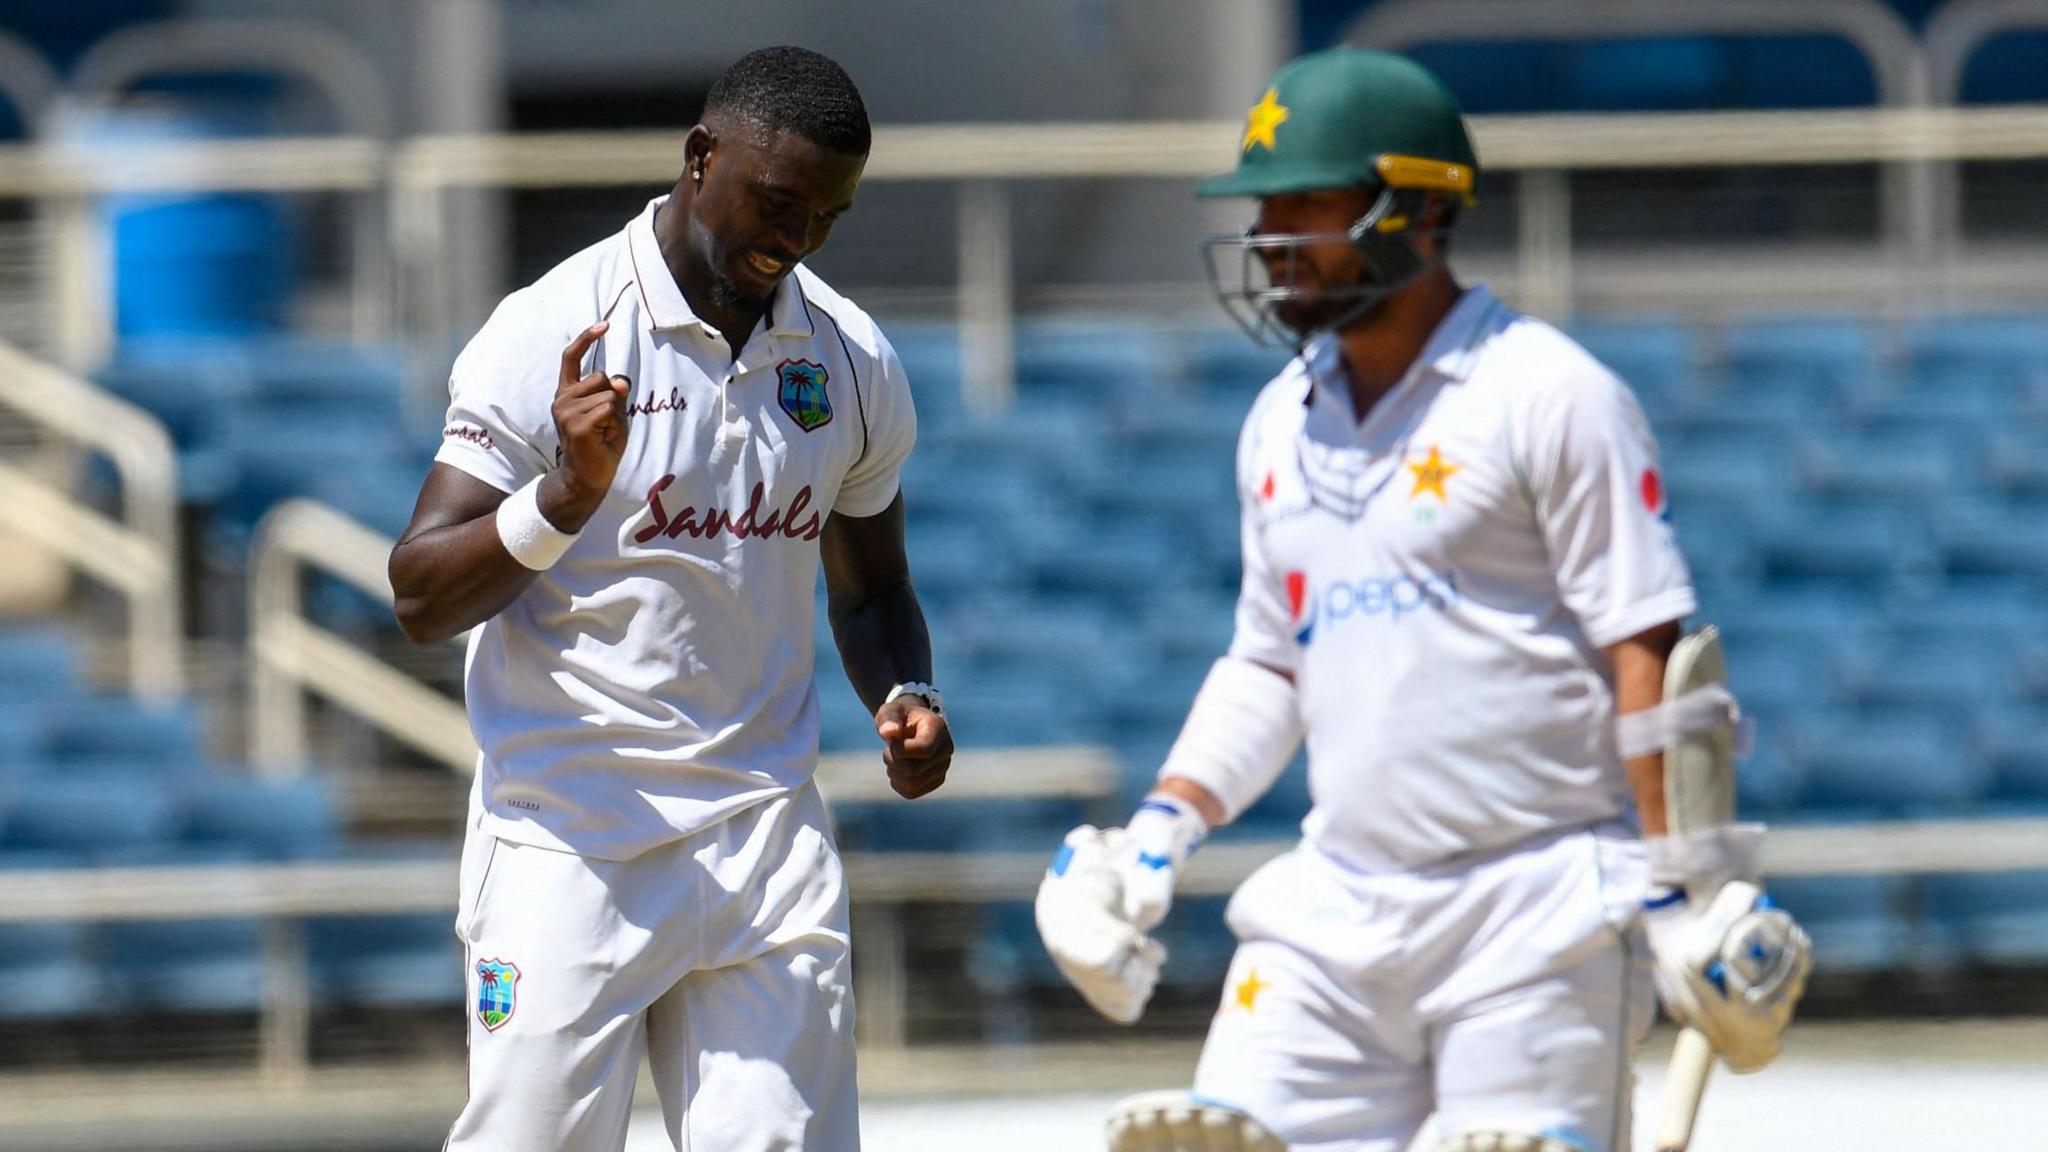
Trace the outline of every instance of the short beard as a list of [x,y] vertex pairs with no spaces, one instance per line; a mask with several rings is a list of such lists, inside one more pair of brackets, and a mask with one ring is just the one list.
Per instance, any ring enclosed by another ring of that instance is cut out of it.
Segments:
[[736,282],[714,266],[711,271],[711,291],[713,307],[723,310],[744,312],[760,307],[764,298],[751,295]]

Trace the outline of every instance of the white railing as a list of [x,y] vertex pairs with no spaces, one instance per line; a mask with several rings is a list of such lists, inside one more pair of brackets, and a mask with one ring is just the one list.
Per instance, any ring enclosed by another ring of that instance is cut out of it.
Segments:
[[127,673],[131,691],[148,700],[175,698],[183,690],[182,601],[176,520],[177,466],[174,449],[161,424],[141,410],[0,341],[0,403],[43,434],[110,460],[120,483],[120,516],[110,517],[17,463],[0,459],[0,524],[118,591],[128,603]]
[[306,500],[289,500],[271,509],[258,524],[251,551],[248,611],[251,653],[249,734],[251,758],[265,775],[286,776],[304,770],[309,739],[305,693],[319,694],[436,761],[463,773],[472,770],[478,752],[461,705],[306,617],[302,604],[302,578],[308,569],[338,577],[388,607],[394,598],[385,566],[394,542],[327,506]]
[[[33,144],[0,149],[0,196],[46,200],[52,225],[60,351],[67,364],[93,364],[109,347],[111,290],[102,273],[108,240],[91,198],[116,191],[343,191],[364,214],[390,203],[385,267],[397,269],[397,282],[383,286],[426,347],[443,347],[453,321],[444,270],[446,194],[464,188],[664,186],[674,178],[683,132],[679,131],[450,136],[385,141],[369,137],[172,142],[124,147],[117,155]],[[1879,164],[1902,170],[1958,161],[2048,159],[2048,107],[1954,108],[1906,107],[1788,112],[1475,117],[1471,121],[1484,168],[1522,179],[1514,268],[1517,295],[1530,310],[1561,319],[1573,304],[1576,255],[1569,241],[1570,171],[1669,167]],[[1009,395],[1012,262],[1009,195],[1011,183],[1063,178],[1189,178],[1229,168],[1239,127],[1232,121],[1058,124],[966,124],[878,129],[865,179],[943,181],[959,185],[957,297],[969,386],[988,404]],[[1933,259],[1948,260],[1957,248],[1955,220],[1945,216],[1930,241],[1923,237],[1930,208],[1891,213],[1877,262],[1924,300],[1929,287],[1920,253],[1932,242]],[[1738,283],[1756,286],[1756,256],[1743,256]],[[1669,261],[1659,260],[1656,276],[1669,283]],[[366,218],[356,222],[359,238],[375,230]],[[1804,282],[1788,281],[1778,287],[1800,293]]]
[[[301,919],[306,917],[454,912],[458,870],[452,859],[270,865],[246,868],[122,868],[10,873],[0,891],[0,922],[166,920],[226,917],[266,918],[265,979],[258,1066],[273,1083],[299,1083],[306,1074],[309,1004]],[[904,964],[902,907],[921,902],[1029,901],[1054,846],[1043,852],[971,853],[851,853],[845,859],[851,897],[863,910],[854,966],[862,1043],[871,1049],[902,1045],[910,997]],[[2048,820],[2014,819],[1780,828],[1766,841],[1765,872],[1776,877],[1984,872],[2048,867]],[[1176,890],[1184,896],[1227,895],[1260,865],[1288,848],[1288,841],[1214,843],[1193,857]],[[1030,759],[1035,772],[1059,764],[1063,787],[1097,797],[1114,781],[1114,768],[1094,750],[1040,749],[1010,754]],[[946,787],[926,800],[1009,794],[986,782],[1010,779],[989,756],[973,756]],[[881,776],[870,756],[867,776]]]

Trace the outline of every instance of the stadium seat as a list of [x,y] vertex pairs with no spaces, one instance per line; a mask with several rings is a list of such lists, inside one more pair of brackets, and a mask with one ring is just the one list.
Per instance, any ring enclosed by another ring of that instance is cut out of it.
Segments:
[[1026,402],[1050,394],[1062,394],[1108,406],[1131,401],[1162,390],[1176,360],[1172,346],[1157,330],[1103,322],[1061,319],[1028,323],[1017,328],[1015,349],[1018,396]]
[[2048,578],[2048,510],[1982,503],[1947,507],[1934,524],[1942,573],[1951,581],[2008,580],[2024,583],[2040,582]]
[[[104,1010],[104,989],[91,957],[89,925],[79,920],[0,924],[0,996],[0,1020],[50,1019],[94,1015]],[[7,882],[7,873],[27,871],[56,871],[79,867],[84,859],[64,852],[0,851],[0,885]]]
[[1700,341],[1695,326],[1673,319],[1645,319],[1609,322],[1577,321],[1569,333],[1631,388],[1657,431],[1665,431],[1667,418],[1680,409],[1696,403],[1701,367]]
[[40,626],[0,627],[0,699],[18,703],[53,700],[71,696],[79,692],[82,679],[80,654],[71,638],[62,629]]
[[1741,322],[1730,327],[1725,336],[1721,360],[1714,374],[1713,398],[1717,404],[1739,406],[1748,411],[1769,411],[1809,422],[1841,412],[1854,396],[1870,391],[1881,378],[1875,331],[1863,321],[1823,317]]
[[1908,507],[1887,508],[1873,505],[1829,506],[1816,503],[1801,505],[1795,517],[1775,526],[1761,544],[1763,579],[1768,582],[1816,588],[1830,586],[1876,591],[1899,587],[1933,576],[1938,561],[1931,532],[1924,520]]
[[154,761],[166,765],[189,765],[198,762],[203,754],[199,715],[188,705],[154,705],[121,695],[91,695],[55,702],[49,708],[41,751],[60,762],[99,758]]
[[1894,876],[1783,876],[1766,878],[1771,896],[1798,919],[1813,941],[1816,974],[1821,977],[1902,969],[1913,955],[1910,925],[1903,915],[1903,878]]
[[1958,722],[1944,716],[1895,709],[1882,713],[1830,713],[1803,716],[1792,725],[1791,746],[1803,776],[1802,797],[1805,807],[1877,812],[1900,817],[1962,814],[1991,793],[1991,767],[1973,753]]
[[2031,808],[2048,808],[2048,717],[2032,706],[1987,709],[1979,724],[1974,743],[1976,751],[1989,766],[1993,775],[1995,799]]
[[[418,1008],[460,1003],[465,991],[464,953],[449,912],[313,918],[304,925],[316,1006],[357,1005],[391,1008]],[[399,844],[340,850],[335,859],[348,862],[408,861],[447,861],[450,851],[449,844]]]
[[1953,942],[1967,958],[1984,964],[2036,966],[2048,959],[2048,871],[1942,875],[1927,879],[1927,913],[1953,936]]
[[1239,402],[1247,409],[1259,390],[1282,370],[1293,357],[1292,349],[1262,347],[1254,343],[1248,335],[1235,327],[1225,329],[1204,330],[1189,337],[1183,347],[1187,357],[1183,371],[1202,393],[1215,398]]
[[29,780],[17,781],[8,802],[1,847],[68,853],[96,861],[167,840],[175,826],[175,812],[169,783],[154,776],[127,771],[70,771],[44,773]]
[[[192,920],[128,921],[106,924],[102,931],[103,972],[113,999],[128,1011],[198,1013],[249,1013],[260,1007],[267,982],[262,959],[263,923],[242,917]],[[132,867],[192,867],[229,869],[254,862],[247,854],[224,849],[161,846],[129,852],[107,862]]]
[[1801,460],[1802,477],[1809,487],[1827,497],[1884,500],[1940,506],[1950,500],[1974,471],[1965,455],[1964,445],[1940,430],[1922,430],[1823,436],[1809,442]]
[[189,783],[178,792],[178,840],[195,852],[213,851],[238,853],[252,860],[277,861],[316,858],[333,853],[342,818],[332,782],[312,775],[278,781],[219,773]]

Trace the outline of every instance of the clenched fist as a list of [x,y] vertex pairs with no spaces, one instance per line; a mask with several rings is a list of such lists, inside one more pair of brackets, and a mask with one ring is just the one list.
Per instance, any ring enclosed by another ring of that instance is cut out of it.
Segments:
[[930,708],[918,696],[907,694],[885,704],[876,715],[877,733],[884,743],[884,761],[892,789],[907,799],[914,799],[936,790],[944,782],[954,750],[953,739],[944,715]]
[[540,492],[539,506],[544,516],[561,532],[578,532],[602,502],[611,485],[626,447],[629,427],[628,400],[630,380],[596,371],[578,374],[583,357],[610,326],[605,320],[587,327],[562,351],[557,391],[551,409],[561,451],[559,462]]

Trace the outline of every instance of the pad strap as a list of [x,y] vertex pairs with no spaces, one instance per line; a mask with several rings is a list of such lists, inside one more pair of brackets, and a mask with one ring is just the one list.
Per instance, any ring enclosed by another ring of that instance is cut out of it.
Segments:
[[1615,722],[1618,751],[1625,760],[1657,753],[1684,740],[1729,729],[1742,730],[1742,716],[1736,699],[1723,684],[1707,684],[1650,708],[1619,715]]

